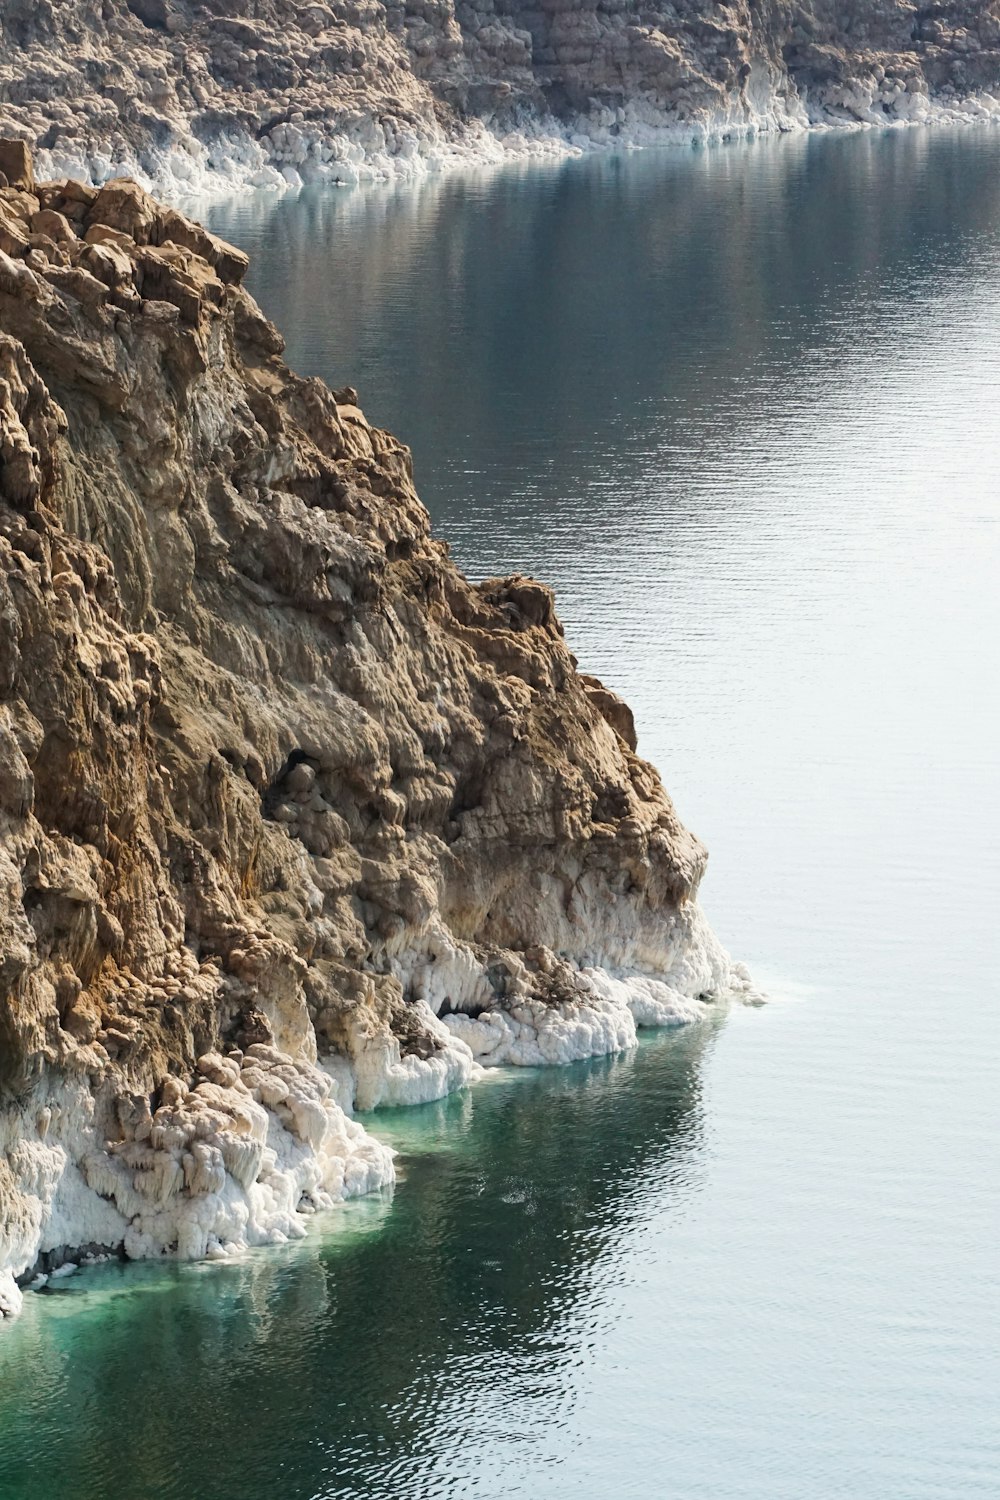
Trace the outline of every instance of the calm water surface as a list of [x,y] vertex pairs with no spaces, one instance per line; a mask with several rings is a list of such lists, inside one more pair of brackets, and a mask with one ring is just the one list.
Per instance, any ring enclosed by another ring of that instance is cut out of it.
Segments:
[[493,1080],[469,1094],[376,1122],[403,1149],[396,1197],[347,1206],[305,1245],[227,1266],[98,1268],[28,1300],[24,1318],[0,1336],[0,1494],[7,1500],[270,1500],[274,1497],[667,1497],[673,1500],[995,1500],[1000,1490],[1000,1006],[1000,793],[1000,133],[910,133],[587,161],[393,190],[245,201],[213,210],[213,226],[254,252],[253,291],[284,329],[297,368],[358,386],[367,412],[413,444],[419,489],[461,565],[476,576],[521,568],[551,581],[579,660],[633,702],[643,752],[659,764],[684,816],[713,851],[704,899],[719,932],[771,988],[775,1002],[586,1066]]

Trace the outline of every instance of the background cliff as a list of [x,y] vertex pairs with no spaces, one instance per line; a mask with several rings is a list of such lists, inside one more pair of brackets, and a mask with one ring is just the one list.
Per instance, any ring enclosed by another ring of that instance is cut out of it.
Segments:
[[893,123],[937,115],[987,116],[998,108],[991,92],[1000,86],[1000,0],[843,0],[684,0],[641,8],[627,0],[348,0],[344,3],[294,3],[290,0],[82,0],[7,0],[0,10],[0,126],[35,141],[53,171],[71,170],[98,182],[123,165],[161,182],[197,184],[211,171],[262,183],[328,174],[346,181],[367,170],[402,169],[422,155],[496,151],[496,138],[582,133],[593,140],[643,141],[671,131],[687,138],[824,122]]
[[483,1064],[556,1062],[631,1045],[637,1026],[691,1019],[703,998],[744,983],[707,929],[694,899],[705,851],[680,824],[653,768],[637,757],[630,711],[596,680],[577,671],[545,586],[520,576],[471,585],[453,567],[414,490],[408,449],[364,420],[355,393],[297,377],[281,360],[281,339],[240,285],[247,257],[125,181],[97,190],[70,181],[35,186],[24,150],[0,144],[0,166],[14,183],[0,195],[0,1278],[80,1245],[199,1255],[299,1231],[301,1209],[391,1180],[391,1160],[349,1116],[354,1107],[421,1101],[471,1081]]

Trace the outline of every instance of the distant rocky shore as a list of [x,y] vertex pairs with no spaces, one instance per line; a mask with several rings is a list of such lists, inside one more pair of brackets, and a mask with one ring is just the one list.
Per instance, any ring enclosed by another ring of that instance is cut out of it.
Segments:
[[412,173],[451,161],[500,160],[506,153],[548,153],[597,144],[692,141],[816,125],[872,125],[1000,118],[1000,0],[945,0],[921,8],[888,0],[756,0],[680,0],[643,9],[625,0],[429,0],[397,5],[374,0],[204,0],[8,0],[0,9],[0,130],[29,140],[45,173],[99,183],[124,170],[170,193],[231,185],[281,185]]

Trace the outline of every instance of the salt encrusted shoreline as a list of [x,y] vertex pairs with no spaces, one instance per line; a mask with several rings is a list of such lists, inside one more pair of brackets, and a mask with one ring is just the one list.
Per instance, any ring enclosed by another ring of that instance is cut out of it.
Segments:
[[99,183],[124,171],[168,194],[404,175],[425,170],[601,147],[700,142],[809,127],[873,126],[995,118],[1000,97],[1000,0],[943,0],[922,10],[890,0],[653,0],[642,8],[626,0],[433,0],[388,0],[60,0],[60,4],[0,6],[0,134],[22,137],[36,149],[41,172]]
[[310,1064],[262,1043],[200,1057],[189,1080],[169,1076],[160,1087],[156,1113],[142,1094],[119,1101],[115,1115],[121,1139],[108,1141],[98,1099],[85,1081],[49,1078],[20,1107],[0,1109],[0,1159],[20,1180],[19,1205],[5,1202],[0,1240],[0,1321],[21,1311],[23,1286],[33,1288],[95,1259],[219,1259],[304,1237],[312,1216],[345,1199],[377,1191],[394,1183],[393,1151],[366,1131],[353,1110],[423,1105],[475,1084],[488,1068],[557,1066],[632,1049],[642,1028],[678,1027],[704,1019],[725,1000],[760,1001],[748,973],[721,949],[695,903],[684,917],[689,937],[668,980],[571,966],[573,992],[557,1001],[539,998],[527,985],[505,1005],[477,1011],[486,979],[471,953],[440,932],[430,951],[396,965],[402,980],[415,983],[414,1019],[438,1048],[431,1057],[403,1056],[395,1037],[376,1038],[348,1059],[335,1053]]
[[425,176],[518,163],[551,162],[598,152],[704,148],[780,134],[1000,125],[1000,99],[989,93],[961,100],[904,94],[889,108],[874,91],[857,90],[850,115],[787,113],[774,106],[748,118],[740,111],[693,123],[645,119],[635,110],[618,112],[623,117],[604,124],[587,117],[567,126],[550,117],[526,120],[522,128],[496,133],[482,125],[469,126],[461,135],[449,138],[436,133],[422,136],[411,129],[395,134],[368,120],[354,130],[331,133],[299,120],[274,129],[265,143],[252,134],[223,136],[210,145],[192,138],[161,148],[116,153],[111,147],[90,152],[66,148],[36,153],[41,175],[51,179],[71,177],[96,185],[128,175],[150,191],[184,203],[244,191],[294,192],[316,183],[342,187],[415,180]]
[[343,1200],[393,1185],[393,1151],[366,1131],[353,1111],[426,1104],[477,1083],[488,1068],[557,1066],[632,1049],[642,1028],[677,1027],[705,1019],[729,998],[757,1004],[762,998],[742,965],[734,964],[717,942],[696,903],[681,918],[686,934],[667,979],[547,962],[572,988],[559,999],[540,998],[527,981],[503,1004],[480,1010],[488,985],[472,952],[439,929],[420,955],[402,955],[395,967],[402,983],[415,991],[414,1020],[438,1048],[431,1056],[403,1055],[394,1036],[371,1037],[350,1059],[332,1053],[311,1064],[263,1043],[199,1057],[191,1079],[166,1078],[155,1113],[142,1094],[119,1099],[114,1116],[120,1138],[109,1142],[99,1099],[84,1080],[48,1079],[18,1108],[0,1109],[0,1169],[6,1163],[20,1179],[20,1204],[5,1203],[0,1241],[0,1320],[20,1312],[23,1286],[33,1288],[95,1259],[219,1259],[304,1237],[312,1216]]
[[190,1086],[175,1077],[167,1080],[154,1118],[145,1099],[133,1099],[135,1115],[123,1140],[109,1144],[98,1124],[99,1106],[87,1087],[54,1079],[18,1111],[0,1111],[0,1161],[14,1159],[21,1177],[21,1212],[5,1215],[0,1244],[0,1321],[21,1311],[23,1294],[86,1263],[111,1258],[225,1259],[264,1245],[278,1245],[304,1237],[312,1217],[346,1199],[388,1188],[395,1180],[392,1149],[369,1134],[353,1115],[356,1097],[375,1109],[428,1103],[475,1084],[488,1068],[553,1066],[627,1051],[636,1045],[638,1029],[683,1026],[707,1017],[725,998],[760,1001],[744,967],[731,964],[704,928],[720,988],[696,999],[660,980],[580,969],[576,999],[556,1005],[531,999],[473,1017],[460,1011],[447,1014],[443,1028],[426,1002],[417,1002],[420,1023],[441,1045],[433,1058],[402,1057],[391,1043],[348,1062],[335,1054],[311,1065],[258,1043],[246,1052],[210,1053],[199,1059]]

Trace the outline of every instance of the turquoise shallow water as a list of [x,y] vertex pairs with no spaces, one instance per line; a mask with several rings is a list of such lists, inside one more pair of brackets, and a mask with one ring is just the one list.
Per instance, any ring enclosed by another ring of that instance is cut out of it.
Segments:
[[359,387],[367,412],[413,443],[419,489],[462,565],[476,576],[520,567],[552,581],[579,661],[630,698],[646,752],[713,853],[704,901],[720,934],[772,989],[773,1004],[645,1043],[633,1056],[492,1081],[467,1096],[375,1121],[403,1150],[395,1198],[345,1206],[305,1245],[217,1267],[101,1267],[29,1299],[21,1322],[0,1332],[0,1495],[6,1499],[524,1496],[701,1500],[968,1500],[1000,1494],[1000,1273],[998,711],[1000,496],[1000,133],[908,132],[602,159],[376,191],[219,205],[213,225],[255,252],[254,290],[286,332],[294,365]]

